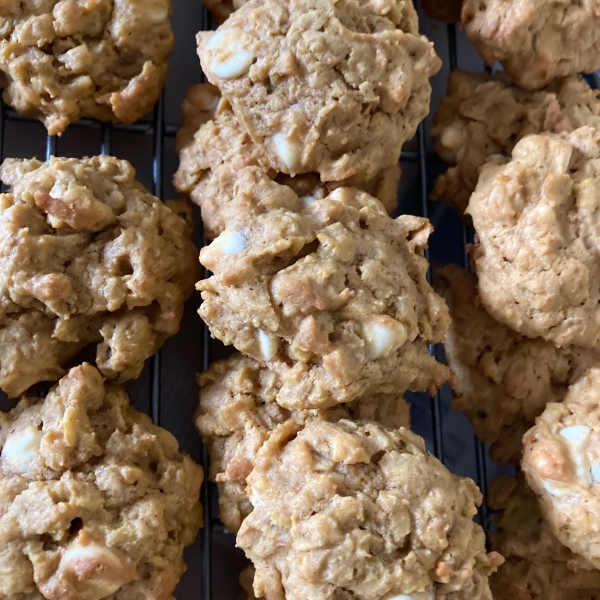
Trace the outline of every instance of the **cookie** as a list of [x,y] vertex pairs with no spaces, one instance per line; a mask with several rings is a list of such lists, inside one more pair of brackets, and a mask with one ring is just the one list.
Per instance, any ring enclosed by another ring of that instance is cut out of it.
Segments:
[[428,114],[431,89],[429,78],[439,71],[441,63],[429,41],[419,34],[416,13],[410,1],[306,0],[251,0],[234,13],[216,32],[198,33],[198,51],[203,69],[209,81],[218,87],[229,102],[241,124],[261,150],[274,170],[292,175],[318,171],[322,181],[369,181],[382,169],[397,164],[403,143],[413,137],[419,123]]
[[167,76],[168,60],[174,41],[170,22],[171,0],[89,0],[85,2],[74,0],[27,0],[19,2],[9,0],[0,6],[0,70],[3,75],[4,101],[23,115],[40,118],[51,135],[62,133],[69,124],[87,116],[105,121],[132,123],[144,116],[158,99]]
[[442,100],[434,116],[433,136],[435,148],[440,157],[451,165],[447,172],[437,177],[431,199],[446,201],[462,214],[476,186],[480,167],[493,155],[510,156],[516,142],[526,135],[546,131],[557,133],[567,132],[586,125],[600,127],[600,99],[597,91],[591,89],[580,76],[574,76],[556,81],[540,92],[530,92],[513,85],[503,73],[474,73],[457,69],[448,78],[448,93]]
[[600,368],[593,368],[577,382],[571,386],[563,402],[549,404],[532,429],[527,432],[523,440],[525,446],[522,466],[530,486],[539,498],[541,510],[559,541],[576,553],[592,563],[596,568],[600,568],[600,535],[597,528],[597,515],[600,509],[600,428],[598,424],[600,396]]
[[422,0],[421,5],[425,14],[432,19],[439,20],[448,23],[456,23],[460,22],[462,4],[462,0]]
[[596,348],[600,342],[600,272],[597,259],[599,233],[598,220],[600,193],[600,130],[585,127],[563,136],[548,134],[527,136],[516,145],[510,161],[491,161],[483,167],[475,193],[471,197],[467,211],[472,216],[479,243],[473,250],[473,259],[479,279],[479,291],[483,305],[495,319],[530,337],[542,337],[560,346],[571,344]]
[[444,297],[449,305],[452,322],[444,340],[446,358],[453,374],[451,381],[455,398],[451,406],[468,417],[477,435],[483,442],[491,444],[490,455],[494,461],[500,464],[521,462],[523,434],[534,425],[535,418],[542,413],[547,403],[562,401],[569,385],[575,382],[589,367],[600,364],[600,354],[594,350],[572,346],[559,347],[540,338],[532,339],[522,336],[494,320],[483,308],[478,297],[476,278],[456,265],[447,265],[436,273],[436,288]]
[[486,554],[483,530],[471,520],[481,500],[480,492],[471,480],[454,476],[436,459],[426,452],[423,440],[406,429],[392,430],[371,422],[342,420],[334,424],[314,418],[303,425],[290,421],[278,427],[260,449],[254,468],[248,478],[248,489],[254,509],[241,525],[236,542],[253,562],[256,569],[254,588],[257,598],[318,599],[359,597],[368,600],[405,595],[413,600],[463,598],[492,600],[486,577],[503,561],[498,554]]
[[158,350],[166,338],[178,332],[185,300],[191,295],[198,272],[197,251],[190,240],[188,223],[135,180],[135,171],[128,162],[107,156],[82,159],[53,158],[49,161],[6,159],[0,171],[0,178],[9,188],[9,193],[0,195],[0,379],[0,386],[9,396],[16,397],[39,381],[58,381],[78,353],[86,349],[95,350],[97,366],[104,376],[121,381],[139,376],[146,359]]
[[213,19],[220,24],[224,22],[230,15],[241,7],[245,2],[245,0],[203,0],[203,4],[210,13]]
[[128,395],[120,385],[104,385],[99,372],[87,363],[70,370],[43,400],[24,398],[11,413],[0,414],[0,596],[7,599],[98,600],[105,597],[114,600],[172,599],[171,593],[185,570],[183,548],[192,543],[202,522],[202,512],[198,499],[203,471],[186,455],[179,452],[176,439],[164,429],[154,426],[149,418],[130,407]]
[[600,587],[600,572],[560,543],[553,534],[548,524],[541,515],[534,495],[527,486],[522,476],[498,478],[491,483],[488,494],[488,503],[496,513],[497,532],[491,536],[492,549],[503,555],[506,561],[490,579],[490,586],[495,600],[598,600]]
[[237,532],[243,520],[253,509],[246,493],[246,478],[252,470],[258,452],[271,433],[277,426],[292,420],[300,424],[311,418],[319,418],[330,421],[344,419],[367,419],[377,421],[391,428],[410,427],[409,404],[398,394],[376,394],[358,399],[348,404],[329,409],[298,411],[290,411],[279,406],[275,401],[281,383],[275,373],[250,358],[236,354],[228,359],[216,362],[197,379],[201,388],[199,412],[196,416],[196,424],[210,453],[210,479],[217,482],[219,494],[220,519],[231,532]]
[[[212,240],[227,228],[227,206],[233,197],[235,180],[241,169],[248,166],[260,167],[268,177],[292,187],[298,195],[309,195],[320,198],[342,185],[353,185],[353,180],[323,183],[316,173],[290,177],[271,169],[262,151],[244,130],[235,116],[229,103],[221,98],[217,88],[209,84],[198,84],[189,89],[183,105],[184,122],[177,136],[177,149],[180,159],[180,165],[174,177],[175,188],[201,207],[205,236]],[[398,187],[401,173],[400,166],[396,163],[379,171],[371,181],[358,186],[380,199],[390,213],[396,208]]]
[[445,381],[448,371],[429,354],[428,344],[440,341],[450,323],[445,303],[433,290],[427,280],[428,263],[423,255],[431,229],[428,220],[407,215],[391,220],[380,202],[356,188],[339,188],[323,199],[299,198],[292,189],[269,180],[259,168],[245,168],[236,182],[236,196],[228,229],[201,251],[200,261],[214,275],[198,284],[203,300],[199,312],[215,337],[272,368],[280,377],[283,384],[277,395],[277,402],[288,409],[307,409],[345,403],[371,392],[402,393],[409,389],[416,391],[433,390]]
[[556,78],[576,74],[582,72],[587,73],[600,69],[600,8],[595,0],[581,2],[569,1],[555,3],[544,0],[464,0],[462,10],[462,26],[467,36],[490,68],[497,60],[501,63],[505,71],[517,85],[525,89],[534,90],[542,88]]

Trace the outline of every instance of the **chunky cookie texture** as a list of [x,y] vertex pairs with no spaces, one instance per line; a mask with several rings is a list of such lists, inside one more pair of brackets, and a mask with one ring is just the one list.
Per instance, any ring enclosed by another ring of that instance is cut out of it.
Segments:
[[374,394],[331,409],[290,411],[279,406],[275,400],[282,384],[276,374],[250,358],[237,354],[228,359],[216,362],[197,379],[201,387],[199,412],[196,417],[196,424],[210,453],[210,478],[217,482],[221,520],[231,532],[237,532],[243,520],[253,509],[246,493],[246,479],[252,470],[259,450],[277,426],[292,420],[300,425],[313,417],[334,422],[343,419],[367,419],[379,422],[391,428],[410,427],[409,404],[398,394]]
[[535,496],[527,486],[522,476],[499,478],[493,481],[488,492],[488,504],[496,513],[497,533],[492,536],[492,548],[503,555],[506,561],[490,579],[490,586],[495,600],[597,600],[600,587],[600,572],[586,561],[573,553],[559,542],[540,513]]
[[105,385],[98,371],[86,363],[70,371],[50,392],[44,400],[23,399],[13,411],[0,415],[0,597],[10,600],[32,599],[65,600],[146,600],[172,600],[172,592],[186,567],[182,557],[184,547],[192,543],[203,519],[198,499],[203,472],[188,456],[179,452],[177,442],[170,433],[153,425],[149,418],[130,407],[127,393],[118,385]]
[[[258,167],[270,178],[293,188],[298,195],[321,198],[342,185],[353,185],[352,179],[340,182],[322,182],[316,172],[294,177],[279,173],[270,167],[265,155],[243,128],[233,112],[229,102],[221,98],[217,88],[209,84],[198,84],[189,89],[183,105],[184,123],[177,136],[177,149],[180,159],[180,164],[174,178],[175,187],[201,207],[205,236],[211,240],[227,228],[229,204],[233,198],[235,180],[242,169],[249,166]],[[395,163],[377,173],[372,180],[358,186],[379,199],[391,213],[397,206],[397,192],[401,173],[399,165]]]
[[587,73],[600,69],[600,7],[596,0],[549,2],[545,0],[464,0],[462,10],[462,25],[466,34],[488,65],[492,66],[495,61],[500,61],[504,69],[514,82],[522,88],[533,90],[540,89],[556,78],[582,72]]
[[596,568],[600,568],[600,537],[597,526],[597,516],[600,511],[600,369],[594,368],[570,388],[563,402],[549,404],[532,429],[524,437],[524,454],[522,466],[530,486],[539,498],[541,509],[557,538],[574,552],[590,561]]
[[491,74],[470,72],[457,69],[449,76],[447,96],[443,98],[434,116],[434,125],[432,133],[436,150],[440,157],[451,165],[447,172],[437,178],[432,194],[432,199],[443,199],[463,214],[477,183],[480,167],[493,155],[510,156],[515,144],[524,136],[546,131],[556,133],[569,132],[579,127],[587,125],[600,128],[600,99],[596,90],[592,90],[579,75],[557,80],[540,92],[530,92],[513,85],[503,73]]
[[519,462],[522,454],[522,437],[543,411],[547,403],[562,401],[568,389],[589,367],[600,364],[600,354],[594,350],[573,346],[558,347],[540,338],[532,339],[522,336],[494,320],[481,305],[477,292],[476,278],[454,265],[448,265],[436,273],[437,289],[444,297],[449,305],[452,322],[444,340],[445,355],[453,374],[451,381],[455,398],[451,406],[467,415],[479,438],[486,443],[491,444],[490,455],[496,463]]
[[548,134],[527,136],[516,145],[511,162],[491,161],[482,170],[477,189],[471,198],[467,212],[472,216],[479,242],[473,249],[473,258],[479,279],[480,297],[488,312],[499,321],[530,337],[542,337],[561,346],[572,344],[596,348],[600,342],[600,272],[597,259],[599,236],[598,220],[600,195],[600,130],[585,127],[563,136]]
[[342,420],[334,424],[313,418],[302,426],[292,421],[278,427],[259,451],[254,469],[248,478],[248,488],[254,509],[241,525],[236,541],[254,563],[256,570],[254,585],[256,596],[271,599],[382,598],[403,595],[416,600],[456,598],[491,599],[487,577],[503,561],[498,554],[486,554],[483,530],[471,520],[482,496],[472,480],[455,477],[425,450],[423,440],[406,429],[392,430],[371,422]]
[[0,69],[3,74],[4,100],[19,112],[42,120],[50,134],[61,134],[69,123],[88,117],[117,122],[133,122],[145,115],[158,99],[167,75],[167,61],[174,42],[170,21],[171,0],[41,0],[6,0],[0,6]]
[[413,136],[420,121],[428,114],[431,91],[429,78],[439,70],[441,63],[429,41],[417,33],[417,17],[411,2],[340,0],[251,0],[235,13],[215,32],[198,33],[199,54],[203,68],[210,82],[216,85],[231,105],[241,124],[260,148],[275,171],[296,175],[307,172],[318,172],[323,181],[339,181],[352,177],[359,181],[369,181],[383,168],[394,165],[398,160],[402,144]]
[[323,199],[299,198],[292,189],[269,180],[259,169],[246,168],[237,181],[235,205],[229,226],[213,243],[201,251],[200,261],[215,275],[197,284],[204,300],[199,312],[215,337],[266,364],[280,376],[282,383],[276,402],[289,409],[307,409],[347,402],[371,392],[402,393],[407,390],[432,390],[446,381],[448,371],[429,354],[427,345],[441,340],[450,322],[445,302],[433,291],[426,278],[428,264],[423,255],[431,227],[426,219],[408,216],[390,219],[380,202],[356,188],[339,188]]
[[[11,192],[0,195],[0,387],[14,398],[37,382],[58,380],[78,353],[89,347],[96,349],[96,362],[103,375],[112,379],[124,380],[138,376],[146,359],[157,351],[165,339],[178,331],[185,300],[191,295],[198,272],[196,251],[189,237],[189,228],[185,221],[135,180],[135,171],[128,162],[105,156],[75,159],[52,158],[49,162],[7,159],[1,168],[0,176]],[[172,208],[185,211],[185,207],[177,203]]]

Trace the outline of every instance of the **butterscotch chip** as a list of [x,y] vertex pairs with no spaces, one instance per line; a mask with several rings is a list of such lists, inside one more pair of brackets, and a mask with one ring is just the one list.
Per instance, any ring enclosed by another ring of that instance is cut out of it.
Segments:
[[275,401],[282,383],[275,373],[250,358],[237,354],[228,359],[216,362],[197,379],[201,388],[199,409],[196,419],[196,424],[210,453],[210,479],[217,482],[219,493],[220,519],[231,532],[237,532],[243,520],[253,509],[246,493],[246,478],[252,470],[259,450],[277,426],[291,420],[301,424],[312,417],[332,421],[343,419],[366,419],[379,422],[391,428],[410,427],[409,405],[400,394],[374,394],[331,409],[290,411],[279,406]]
[[134,122],[146,114],[158,99],[167,75],[167,61],[174,42],[170,21],[171,0],[42,0],[26,0],[21,2],[7,1],[0,6],[0,67],[5,79],[4,100],[19,112],[42,120],[50,134],[61,134],[69,123],[87,117],[116,122]]
[[7,599],[28,598],[95,600],[106,598],[117,600],[168,600],[186,567],[183,561],[183,548],[192,543],[202,522],[202,510],[198,500],[203,471],[188,456],[179,452],[176,439],[164,429],[154,426],[149,418],[130,407],[128,396],[122,387],[112,384],[105,386],[98,371],[86,363],[70,370],[43,400],[24,398],[12,412],[0,414],[0,596]]
[[139,376],[146,359],[157,351],[165,339],[178,331],[185,301],[191,293],[197,273],[196,251],[189,237],[189,228],[185,221],[135,180],[135,171],[128,162],[105,156],[82,159],[53,158],[49,161],[7,159],[1,168],[0,177],[11,191],[0,196],[0,380],[0,387],[14,398],[37,382],[58,380],[78,353],[88,347],[95,348],[97,366],[106,377],[122,381]]
[[454,265],[448,265],[436,273],[438,290],[445,298],[449,306],[452,322],[444,340],[446,357],[453,374],[451,381],[455,398],[451,406],[467,415],[482,442],[491,444],[490,457],[501,465],[509,462],[518,463],[522,456],[522,436],[534,423],[536,417],[541,414],[548,402],[562,402],[569,385],[575,382],[589,367],[600,364],[600,354],[594,350],[571,346],[560,348],[540,338],[530,339],[515,332],[494,320],[483,308],[478,297],[475,277]]
[[542,88],[556,78],[582,72],[587,73],[600,69],[600,12],[596,2],[582,2],[550,3],[545,0],[464,0],[462,10],[462,25],[465,33],[488,65],[492,66],[495,61],[500,61],[504,69],[514,82],[522,88],[533,90]]
[[448,370],[433,359],[427,345],[441,340],[449,324],[448,309],[426,280],[428,263],[423,255],[431,228],[428,220],[407,215],[391,220],[380,202],[356,188],[339,188],[325,198],[307,202],[288,187],[269,180],[258,168],[246,168],[236,182],[236,195],[228,228],[210,245],[201,251],[201,263],[215,275],[197,284],[204,299],[199,311],[214,336],[266,365],[277,373],[283,382],[276,401],[288,409],[306,409],[345,403],[371,392],[401,393],[407,390],[433,390],[447,379]]
[[457,68],[448,78],[448,93],[442,100],[434,116],[434,126],[432,130],[436,152],[451,165],[447,172],[437,178],[432,194],[432,199],[443,199],[463,214],[477,183],[480,167],[493,155],[510,156],[515,144],[526,135],[547,131],[556,133],[567,132],[586,125],[600,128],[600,101],[597,90],[592,90],[579,75],[557,80],[539,92],[530,92],[513,85],[503,73],[490,74],[467,72]]
[[598,205],[600,198],[600,130],[584,127],[570,134],[559,135],[547,134],[528,136],[516,144],[511,161],[491,161],[482,169],[480,179],[467,211],[472,216],[479,243],[474,247],[473,258],[479,279],[479,290],[482,303],[495,319],[530,337],[542,337],[560,346],[571,344],[596,348],[600,342],[600,271],[598,267]]
[[600,587],[600,572],[582,558],[574,554],[559,542],[540,513],[535,496],[527,486],[522,476],[499,478],[493,481],[488,492],[488,503],[496,512],[497,533],[491,536],[492,548],[504,556],[507,561],[489,578],[494,600],[597,600]]
[[541,510],[559,541],[600,569],[600,537],[597,530],[597,514],[600,510],[600,426],[599,421],[600,369],[594,367],[576,383],[571,386],[563,402],[549,404],[532,429],[528,431],[523,440],[525,448],[522,466],[529,484],[539,498]]
[[[353,184],[352,180],[322,183],[317,173],[301,175],[294,178],[272,170],[262,151],[243,128],[231,109],[230,103],[221,98],[217,88],[209,84],[198,84],[189,89],[183,105],[184,118],[182,127],[177,136],[177,149],[181,162],[174,178],[175,187],[201,207],[205,236],[211,240],[227,228],[227,212],[234,193],[234,183],[241,169],[250,166],[259,167],[267,176],[293,188],[298,195],[314,198],[323,197],[338,187]],[[378,172],[371,181],[361,183],[359,187],[380,199],[390,213],[396,208],[398,188],[401,173],[400,166],[396,163]]]
[[491,598],[487,578],[503,560],[497,553],[486,554],[483,529],[472,521],[482,495],[472,481],[454,476],[436,459],[426,452],[423,440],[406,429],[392,430],[371,422],[342,420],[336,424],[313,418],[302,425],[290,421],[278,427],[259,450],[255,466],[247,481],[253,510],[243,522],[236,541],[255,565],[254,591],[257,597],[325,599],[335,597],[360,597],[372,600],[404,594],[415,600],[435,598]]
[[341,181],[352,177],[359,181],[369,181],[382,169],[397,163],[403,143],[413,136],[419,123],[428,114],[431,89],[429,78],[439,70],[441,63],[429,41],[417,33],[417,17],[411,2],[334,0],[251,0],[234,13],[216,32],[198,33],[199,56],[207,79],[221,90],[242,125],[276,171],[293,175],[317,171],[323,181]]

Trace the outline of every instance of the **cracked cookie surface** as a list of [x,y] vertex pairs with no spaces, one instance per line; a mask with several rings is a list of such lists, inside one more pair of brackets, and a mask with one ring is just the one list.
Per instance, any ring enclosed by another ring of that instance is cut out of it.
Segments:
[[[313,173],[291,177],[271,169],[263,153],[240,124],[227,101],[221,98],[217,88],[209,84],[198,84],[189,89],[183,107],[184,121],[177,137],[177,148],[180,160],[179,168],[174,177],[174,186],[201,207],[205,236],[211,240],[227,228],[228,205],[233,198],[235,181],[241,169],[250,166],[259,167],[269,178],[292,187],[298,195],[321,198],[341,185],[351,185],[352,181],[322,183],[317,173]],[[390,213],[396,208],[398,188],[401,172],[399,165],[395,163],[377,173],[373,179],[358,186],[380,200]]]
[[480,296],[484,306],[495,319],[530,337],[541,337],[560,346],[571,344],[596,348],[600,342],[600,272],[597,259],[600,236],[598,221],[600,197],[600,130],[584,126],[568,135],[543,134],[527,136],[516,145],[510,162],[503,159],[490,161],[482,169],[478,185],[470,200],[467,212],[472,216],[479,243],[473,249],[473,260],[478,275]]
[[293,175],[317,171],[323,181],[340,181],[353,177],[355,183],[369,181],[382,169],[397,163],[403,143],[413,136],[419,123],[428,114],[431,89],[429,78],[439,70],[441,63],[429,41],[417,33],[417,15],[410,1],[309,0],[251,0],[235,13],[215,32],[202,32],[198,35],[199,53],[204,73],[230,103],[237,117],[275,170]]
[[215,274],[198,284],[203,300],[199,313],[208,325],[213,336],[271,367],[283,381],[276,402],[289,409],[303,409],[330,406],[351,401],[370,392],[394,393],[433,390],[447,379],[448,371],[429,354],[428,344],[441,340],[450,322],[445,302],[433,291],[427,280],[428,263],[423,255],[431,229],[428,220],[407,215],[391,220],[378,200],[355,188],[339,188],[326,197],[315,201],[299,198],[292,189],[269,180],[258,168],[245,168],[236,182],[236,196],[228,229],[201,251],[201,263]]
[[[0,387],[14,398],[37,382],[58,380],[78,353],[87,348],[96,348],[96,363],[104,376],[122,381],[139,376],[146,359],[157,351],[165,339],[178,331],[185,300],[191,295],[198,272],[197,256],[186,221],[146,190],[135,178],[135,171],[128,162],[105,156],[84,159],[54,158],[48,161],[6,159],[1,169],[0,176],[10,191],[0,197]],[[185,212],[185,205],[174,203],[173,209]]]
[[167,61],[174,42],[170,21],[171,0],[7,0],[0,7],[0,70],[3,74],[4,100],[20,113],[41,119],[51,135],[61,134],[70,123],[86,117],[109,121],[131,123],[143,117],[158,99],[167,76]]
[[130,407],[128,395],[120,385],[105,384],[98,371],[86,363],[69,371],[43,400],[24,398],[10,413],[0,413],[0,597],[10,600],[146,600],[172,600],[172,592],[184,571],[183,548],[193,542],[202,520],[202,510],[198,499],[202,476],[201,468],[179,451],[176,439],[164,429],[154,426],[149,418]]
[[472,520],[482,496],[472,480],[455,477],[425,450],[423,440],[406,429],[392,430],[371,422],[343,420],[333,424],[314,418],[302,425],[290,421],[276,429],[259,451],[254,468],[248,479],[250,497],[254,509],[244,521],[238,533],[237,543],[255,564],[254,589],[257,597],[297,599],[355,598],[375,599],[404,594],[415,600],[491,599],[487,577],[503,561],[497,553],[486,554],[483,530]]

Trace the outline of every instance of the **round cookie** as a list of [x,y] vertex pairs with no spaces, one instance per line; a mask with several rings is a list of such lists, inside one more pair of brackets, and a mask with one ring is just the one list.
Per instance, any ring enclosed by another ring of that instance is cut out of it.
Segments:
[[549,2],[545,0],[464,0],[462,10],[462,28],[488,66],[493,66],[495,61],[499,61],[507,73],[516,84],[525,89],[535,90],[543,87],[556,78],[583,72],[587,73],[600,69],[600,9],[596,0]]
[[600,572],[560,543],[552,533],[549,526],[540,513],[535,496],[527,486],[522,476],[497,478],[491,484],[487,495],[489,507],[496,511],[497,532],[491,536],[491,548],[503,555],[506,561],[490,579],[490,586],[495,600],[597,600],[600,587]]
[[40,118],[51,135],[62,133],[69,123],[88,117],[109,121],[131,123],[143,117],[158,99],[167,76],[168,60],[174,41],[170,22],[171,0],[33,0],[17,1],[9,0],[0,6],[0,70],[3,74],[4,101],[23,115]]
[[[128,162],[105,156],[84,159],[54,158],[48,161],[6,159],[0,171],[0,178],[11,189],[0,197],[0,382],[0,388],[14,398],[39,381],[58,381],[73,358],[82,350],[95,348],[96,362],[104,376],[122,381],[139,375],[146,359],[158,350],[166,338],[178,331],[185,300],[191,295],[198,272],[197,255],[186,221],[146,190],[135,178],[135,171]],[[185,206],[180,203],[172,205],[178,212],[185,211]]]
[[345,403],[372,392],[400,394],[409,389],[416,391],[433,390],[445,381],[449,372],[430,355],[427,344],[439,342],[450,324],[446,305],[427,282],[428,263],[423,255],[431,228],[428,220],[407,215],[391,220],[378,200],[354,188],[339,188],[323,199],[299,198],[292,189],[269,180],[258,168],[245,168],[238,179],[228,229],[201,251],[201,263],[214,275],[198,284],[203,300],[199,313],[208,325],[213,336],[264,363],[278,374],[282,382],[276,402],[289,409],[307,409]]
[[436,459],[426,452],[422,439],[406,429],[392,430],[371,422],[342,420],[334,424],[313,418],[303,426],[290,422],[278,427],[259,451],[254,468],[247,481],[254,511],[243,521],[236,541],[255,565],[254,591],[257,597],[292,600],[360,597],[369,600],[402,596],[415,600],[471,598],[492,600],[486,577],[503,561],[498,554],[486,554],[483,530],[471,520],[482,496],[472,480],[455,477]]
[[600,510],[600,368],[593,368],[576,383],[571,386],[563,402],[550,404],[536,421],[536,425],[524,435],[524,453],[522,467],[531,488],[539,496],[540,506],[558,540],[579,555],[590,561],[596,568],[600,568],[600,536],[597,516]]
[[563,136],[548,134],[526,136],[515,146],[511,162],[491,161],[483,167],[477,189],[471,198],[467,212],[472,216],[479,244],[474,247],[473,258],[479,280],[480,297],[486,309],[497,320],[530,337],[541,337],[560,346],[571,344],[596,348],[600,343],[600,270],[597,259],[600,231],[598,224],[600,192],[600,129],[584,127]]
[[572,346],[559,347],[540,338],[532,339],[522,336],[494,320],[481,305],[477,293],[476,278],[456,265],[448,265],[436,272],[436,288],[448,303],[452,321],[444,340],[445,355],[453,374],[451,381],[454,395],[453,408],[462,412],[469,418],[477,435],[483,442],[491,444],[490,453],[491,459],[500,464],[520,462],[522,451],[522,437],[543,411],[547,403],[562,401],[569,385],[575,382],[589,367],[600,364],[600,354],[594,350]]
[[199,376],[198,381],[201,388],[199,409],[196,418],[196,424],[210,453],[210,479],[217,482],[219,494],[220,519],[231,532],[237,532],[243,519],[251,512],[252,506],[246,494],[246,478],[253,468],[258,451],[276,427],[291,420],[301,424],[310,418],[319,418],[330,421],[342,419],[366,419],[379,422],[391,428],[410,427],[409,404],[398,394],[375,394],[332,409],[290,411],[279,406],[275,400],[281,383],[275,373],[252,359],[238,353],[227,359],[213,363],[210,368]]
[[274,170],[292,175],[318,171],[322,181],[341,181],[352,177],[357,182],[370,180],[382,169],[397,163],[403,143],[413,136],[419,123],[428,114],[431,89],[429,78],[439,71],[441,63],[429,41],[418,34],[416,13],[410,1],[306,0],[251,0],[238,10],[215,32],[198,33],[198,53],[208,80],[219,88],[232,107],[241,124],[262,151]]
[[0,597],[57,600],[146,600],[168,600],[186,567],[183,561],[183,548],[192,543],[202,522],[202,512],[198,499],[203,471],[186,455],[179,452],[176,439],[165,430],[153,425],[149,418],[130,407],[128,397],[122,386],[105,385],[97,370],[85,363],[73,369],[40,401],[24,398],[11,413],[0,413]]
[[[227,101],[221,98],[217,88],[209,84],[201,84],[190,87],[183,105],[184,122],[177,136],[177,150],[179,154],[180,164],[173,181],[176,189],[201,207],[205,236],[212,240],[227,227],[227,207],[234,194],[234,183],[241,169],[248,166],[260,167],[268,177],[293,188],[298,195],[310,195],[316,198],[324,196],[342,185],[352,185],[352,181],[322,183],[317,173],[313,173],[292,177],[279,173],[272,169],[263,153],[241,126]],[[377,173],[371,181],[359,184],[360,188],[381,200],[389,213],[397,207],[397,194],[401,171],[399,165],[395,163]]]
[[435,114],[432,134],[436,151],[440,157],[451,165],[447,172],[437,178],[431,197],[436,200],[444,200],[461,213],[467,208],[469,199],[477,184],[480,167],[493,155],[510,156],[516,142],[526,135],[546,131],[558,133],[571,131],[585,125],[600,127],[600,100],[597,90],[593,90],[579,75],[557,80],[543,90],[536,92],[526,91],[510,83],[507,77],[501,72],[493,74],[477,73],[456,69],[448,78],[448,93],[442,100]]

